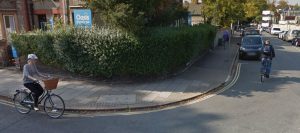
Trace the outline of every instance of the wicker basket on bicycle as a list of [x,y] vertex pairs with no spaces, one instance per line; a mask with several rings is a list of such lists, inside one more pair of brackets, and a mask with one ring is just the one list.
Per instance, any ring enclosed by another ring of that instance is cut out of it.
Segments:
[[51,79],[43,80],[45,87],[43,87],[47,90],[52,90],[56,89],[58,84],[59,78],[53,78]]

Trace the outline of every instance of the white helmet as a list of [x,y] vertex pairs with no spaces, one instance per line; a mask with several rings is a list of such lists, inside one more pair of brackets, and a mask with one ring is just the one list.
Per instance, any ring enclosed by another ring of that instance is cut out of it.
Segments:
[[28,59],[38,59],[38,57],[34,54],[28,54]]

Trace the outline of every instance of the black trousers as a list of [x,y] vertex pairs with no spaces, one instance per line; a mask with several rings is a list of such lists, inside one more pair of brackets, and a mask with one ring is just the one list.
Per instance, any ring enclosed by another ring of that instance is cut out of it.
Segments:
[[25,83],[24,86],[29,89],[32,93],[32,95],[34,99],[34,103],[37,108],[38,105],[38,101],[39,97],[43,94],[44,91],[41,85],[37,83]]

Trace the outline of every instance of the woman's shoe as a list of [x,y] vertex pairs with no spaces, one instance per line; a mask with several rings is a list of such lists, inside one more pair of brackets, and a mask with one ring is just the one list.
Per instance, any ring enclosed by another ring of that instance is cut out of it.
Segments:
[[39,108],[37,107],[32,108],[36,111],[39,111]]

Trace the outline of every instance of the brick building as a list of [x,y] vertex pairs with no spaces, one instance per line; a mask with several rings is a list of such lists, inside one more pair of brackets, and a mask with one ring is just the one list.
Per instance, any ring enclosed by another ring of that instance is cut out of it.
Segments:
[[11,56],[10,52],[11,52],[8,41],[8,36],[9,38],[10,33],[14,32],[27,31],[31,30],[31,25],[30,21],[31,17],[30,10],[30,1],[28,0],[0,0],[0,64],[4,65],[8,65],[11,58]]
[[46,0],[42,1],[26,0],[0,0],[0,66],[3,65],[5,66],[11,64],[11,50],[10,45],[8,41],[9,34],[13,32],[28,31],[35,29],[45,29],[46,25],[50,24],[50,21],[53,20],[61,19],[65,24],[69,22],[73,23],[73,9],[79,9],[83,8],[84,3],[80,0]]
[[73,22],[73,10],[83,8],[84,2],[83,2],[80,0],[50,0],[46,1],[34,1],[33,4],[33,24],[35,28],[43,29],[48,24],[53,20],[54,21],[58,21],[58,19],[62,20],[64,24],[71,23]]

